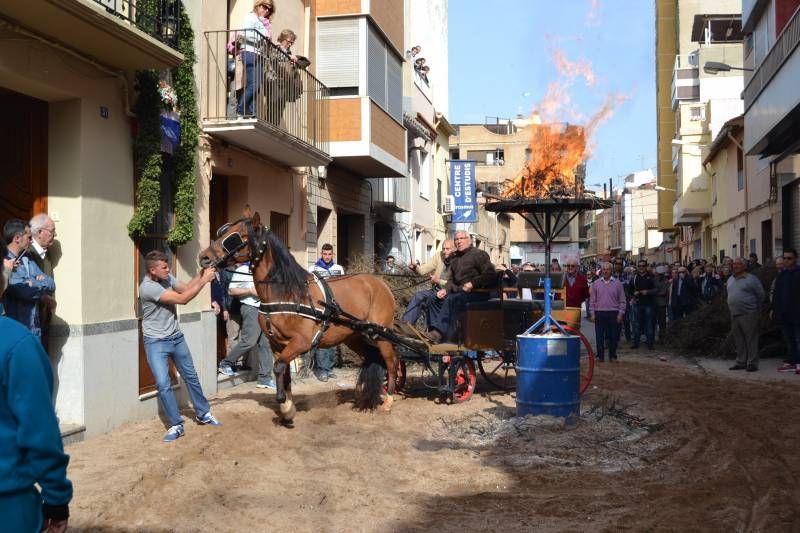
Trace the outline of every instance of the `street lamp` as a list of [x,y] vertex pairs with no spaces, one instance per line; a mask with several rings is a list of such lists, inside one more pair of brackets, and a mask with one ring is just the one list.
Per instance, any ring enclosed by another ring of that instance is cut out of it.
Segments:
[[744,71],[753,73],[754,69],[741,67],[736,67],[725,63],[712,61],[707,61],[704,65],[703,69],[705,73],[715,75],[721,72],[728,72],[732,70]]

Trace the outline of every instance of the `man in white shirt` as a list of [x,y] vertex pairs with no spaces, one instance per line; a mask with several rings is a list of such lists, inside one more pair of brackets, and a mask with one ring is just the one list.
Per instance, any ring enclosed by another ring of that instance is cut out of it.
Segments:
[[[321,248],[321,254],[319,259],[308,270],[312,273],[322,278],[326,278],[345,274],[343,267],[335,262],[333,254],[333,246],[326,242]],[[314,354],[314,373],[319,380],[325,382],[336,377],[333,371],[334,361],[336,350],[335,346],[328,348],[317,348]]]
[[241,327],[237,343],[219,364],[219,372],[229,376],[235,375],[234,367],[237,361],[250,352],[253,347],[258,347],[258,370],[257,387],[275,390],[276,386],[272,376],[273,368],[273,355],[268,339],[261,329],[258,319],[260,302],[250,269],[250,263],[244,263],[237,267],[232,277],[228,290],[231,296],[239,298],[241,305]]

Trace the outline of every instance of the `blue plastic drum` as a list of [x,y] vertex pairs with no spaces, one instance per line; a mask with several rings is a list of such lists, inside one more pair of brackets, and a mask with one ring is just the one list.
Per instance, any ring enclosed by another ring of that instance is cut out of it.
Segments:
[[580,338],[576,336],[556,334],[546,335],[517,335],[517,416],[534,415],[549,415],[566,418],[580,416]]

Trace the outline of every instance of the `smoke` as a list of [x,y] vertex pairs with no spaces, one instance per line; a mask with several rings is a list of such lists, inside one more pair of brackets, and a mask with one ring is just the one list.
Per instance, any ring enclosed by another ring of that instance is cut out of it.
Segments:
[[600,4],[600,0],[590,0],[590,5],[585,17],[585,26],[598,26],[600,23],[599,16]]
[[571,81],[578,77],[583,77],[587,87],[593,87],[597,81],[591,63],[587,60],[570,61],[561,49],[555,48],[551,54],[552,61],[561,76]]

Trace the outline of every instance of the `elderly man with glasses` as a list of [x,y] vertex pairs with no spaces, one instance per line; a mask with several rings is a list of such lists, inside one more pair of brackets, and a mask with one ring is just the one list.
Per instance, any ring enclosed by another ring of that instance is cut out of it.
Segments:
[[770,317],[780,324],[787,351],[786,363],[779,368],[779,372],[794,372],[800,375],[800,267],[797,262],[797,250],[789,248],[783,251],[783,268],[778,274],[775,283],[774,297]]
[[687,267],[680,265],[677,270],[677,275],[672,282],[670,297],[670,302],[673,320],[680,320],[693,311],[696,306],[699,291],[687,268]]
[[565,261],[566,273],[566,306],[580,308],[589,297],[589,285],[586,276],[580,271],[577,259],[570,257]]
[[758,327],[760,312],[766,297],[766,293],[759,279],[746,271],[747,263],[743,257],[737,257],[732,264],[734,274],[727,280],[727,302],[731,317],[731,332],[737,353],[736,364],[730,370],[746,370],[750,372],[757,371],[759,359],[758,348]]
[[464,231],[457,231],[453,239],[456,249],[449,264],[446,285],[435,294],[443,303],[440,309],[430,317],[431,327],[429,334],[433,340],[437,342],[443,338],[448,342],[458,342],[460,333],[458,325],[459,316],[470,302],[488,300],[490,295],[489,291],[498,288],[498,277],[488,253],[472,246],[469,234]]

